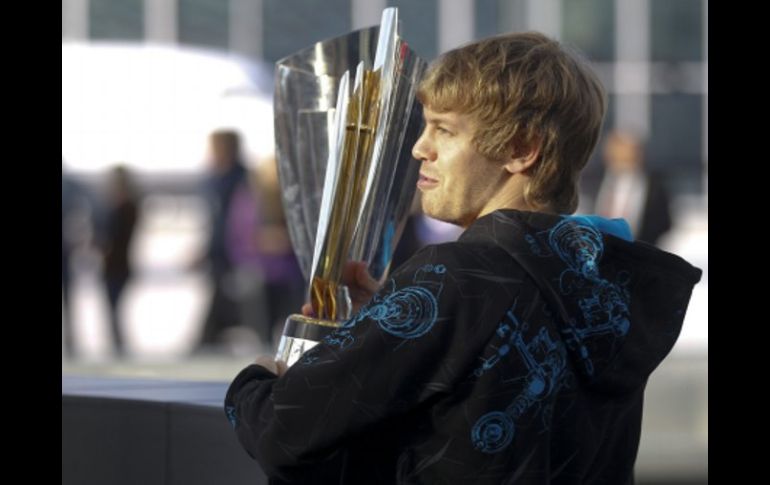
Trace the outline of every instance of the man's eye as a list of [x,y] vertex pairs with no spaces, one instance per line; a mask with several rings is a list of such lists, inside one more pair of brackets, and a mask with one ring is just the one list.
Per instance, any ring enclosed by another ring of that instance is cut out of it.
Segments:
[[439,126],[438,128],[437,126],[437,132],[441,133],[442,134],[446,134],[451,135],[452,133],[448,130],[443,127]]

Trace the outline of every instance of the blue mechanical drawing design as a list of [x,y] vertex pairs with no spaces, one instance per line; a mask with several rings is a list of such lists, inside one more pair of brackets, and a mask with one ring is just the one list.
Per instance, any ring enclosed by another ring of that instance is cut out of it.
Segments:
[[341,329],[342,330],[337,330],[323,339],[324,342],[331,346],[335,346],[341,349],[347,348],[351,344],[356,340],[352,335],[349,330]]
[[550,337],[546,328],[542,326],[538,332],[528,343],[523,340],[523,332],[528,329],[528,324],[519,322],[514,313],[516,302],[506,313],[506,318],[500,322],[496,331],[497,336],[507,339],[503,345],[498,348],[496,354],[485,360],[482,365],[475,370],[475,375],[480,376],[496,365],[506,355],[514,348],[526,365],[527,372],[523,377],[523,388],[511,404],[503,411],[492,411],[480,417],[471,429],[471,439],[475,448],[485,453],[496,453],[508,446],[513,439],[515,428],[514,424],[517,419],[530,409],[539,407],[540,403],[555,393],[562,383],[566,367],[566,352],[563,346]]
[[[628,306],[630,298],[626,287],[630,279],[629,273],[621,271],[617,275],[613,283],[600,275],[599,265],[604,249],[602,235],[588,222],[580,218],[566,217],[544,234],[527,235],[526,239],[535,255],[545,257],[550,256],[551,252],[559,257],[568,267],[559,276],[559,290],[562,295],[576,294],[578,306],[583,316],[583,321],[580,325],[573,319],[566,323],[563,331],[567,344],[578,351],[585,369],[589,375],[593,375],[594,367],[585,341],[591,337],[611,335],[617,338],[625,336],[630,329],[629,310]],[[547,240],[547,249],[537,243],[539,239]]]
[[235,412],[235,407],[231,406],[226,406],[226,413],[228,420],[233,428],[235,428],[237,424],[237,418]]
[[420,267],[415,273],[413,279],[414,285],[395,290],[395,282],[390,280],[391,292],[382,297],[378,294],[373,299],[355,318],[346,323],[344,327],[351,327],[366,318],[375,321],[381,329],[390,334],[403,339],[412,339],[420,337],[430,331],[435,323],[438,315],[438,304],[437,300],[443,287],[443,279],[447,268],[441,264],[435,265],[427,264]]
[[[443,281],[447,268],[442,264],[426,264],[417,269],[413,277],[413,285],[396,290],[394,279],[389,280],[390,291],[383,295],[379,293],[355,316],[346,322],[337,330],[323,339],[327,345],[343,350],[356,341],[350,330],[366,318],[373,320],[381,329],[390,334],[403,339],[414,339],[422,336],[431,330],[438,316],[438,298],[443,287]],[[299,362],[303,364],[311,364],[318,360],[312,349],[303,355]]]

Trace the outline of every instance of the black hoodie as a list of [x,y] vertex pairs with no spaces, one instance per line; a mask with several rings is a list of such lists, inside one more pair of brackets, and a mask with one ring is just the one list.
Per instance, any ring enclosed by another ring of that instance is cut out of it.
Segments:
[[495,484],[631,484],[640,434],[643,391],[649,375],[673,347],[680,331],[692,289],[702,272],[680,258],[643,243],[635,243],[603,231],[613,225],[595,218],[565,217],[503,209],[476,220],[455,243],[426,247],[395,271],[390,281],[359,313],[305,355],[281,379],[258,365],[247,366],[232,382],[225,401],[226,412],[243,446],[261,465],[273,483],[416,484],[484,483]]

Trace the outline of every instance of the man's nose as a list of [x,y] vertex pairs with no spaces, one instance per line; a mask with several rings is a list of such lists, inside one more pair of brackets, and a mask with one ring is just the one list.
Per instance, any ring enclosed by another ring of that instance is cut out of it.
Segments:
[[416,159],[422,161],[434,161],[436,158],[435,151],[432,147],[432,144],[427,135],[427,129],[423,131],[423,132],[413,147],[412,152],[412,156]]

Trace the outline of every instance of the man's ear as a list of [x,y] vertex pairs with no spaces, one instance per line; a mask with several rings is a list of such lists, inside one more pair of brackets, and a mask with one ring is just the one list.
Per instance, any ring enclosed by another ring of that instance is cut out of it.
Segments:
[[525,172],[536,163],[540,154],[541,144],[539,141],[535,141],[527,148],[518,147],[517,149],[512,148],[507,161],[504,166],[505,170],[511,174],[521,173]]

